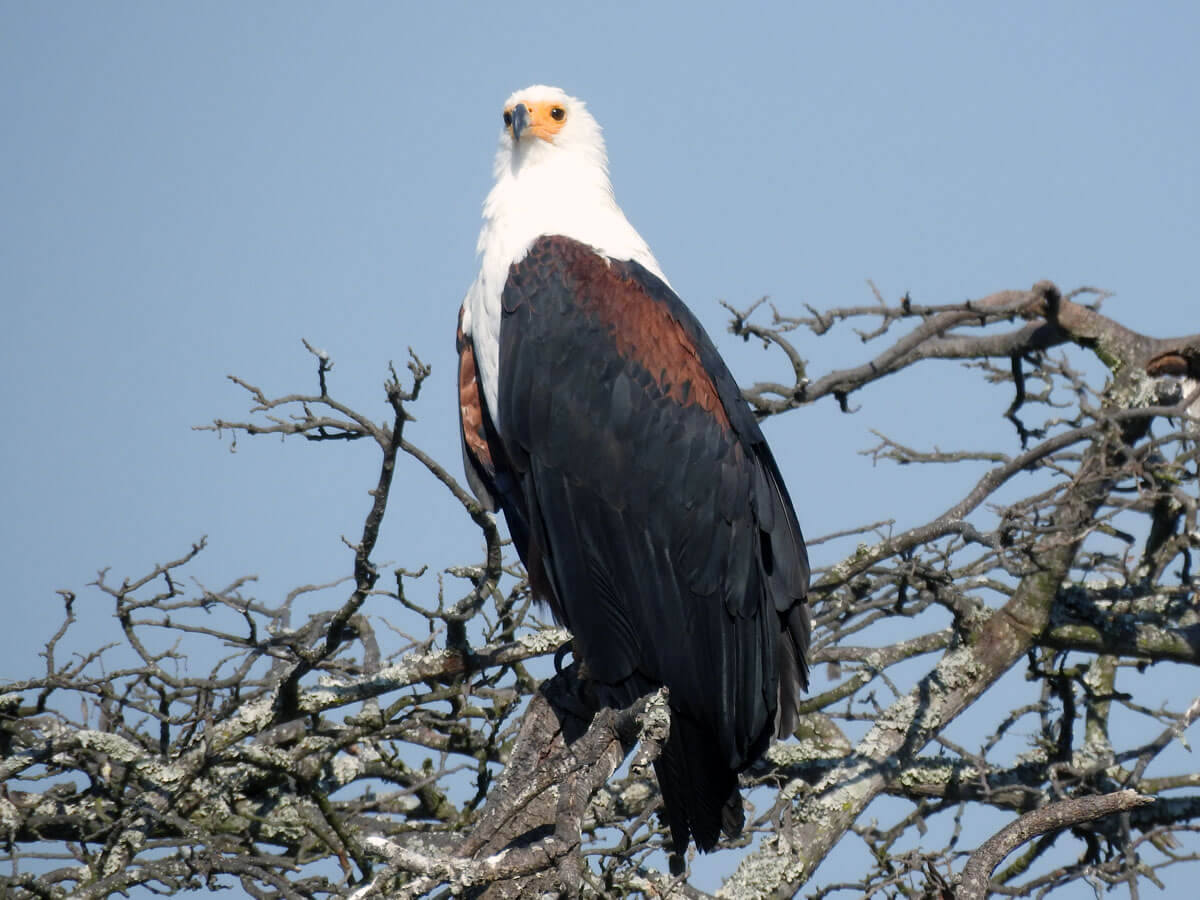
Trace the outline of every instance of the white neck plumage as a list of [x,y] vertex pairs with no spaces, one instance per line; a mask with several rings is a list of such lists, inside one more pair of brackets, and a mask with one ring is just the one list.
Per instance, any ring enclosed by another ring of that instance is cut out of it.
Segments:
[[536,138],[514,147],[505,137],[495,162],[496,183],[485,202],[477,252],[481,256],[479,274],[464,300],[463,331],[472,337],[485,396],[492,410],[497,410],[496,401],[501,295],[511,265],[523,259],[536,239],[544,235],[562,235],[593,247],[600,255],[620,260],[634,260],[665,281],[663,273],[644,240],[631,225],[615,201],[609,179],[603,144],[597,140],[586,145],[552,146]]
[[661,276],[659,267],[644,240],[628,221],[614,199],[602,146],[559,148],[534,139],[513,148],[503,148],[496,160],[496,183],[484,204],[484,222],[477,247],[484,268],[500,266],[505,277],[509,266],[523,258],[533,241],[542,235],[555,234],[566,236],[594,247],[602,255],[622,260],[635,259]]

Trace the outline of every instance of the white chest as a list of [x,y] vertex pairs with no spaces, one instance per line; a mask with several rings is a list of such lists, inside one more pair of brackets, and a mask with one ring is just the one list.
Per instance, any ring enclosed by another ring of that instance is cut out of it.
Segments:
[[535,240],[544,235],[561,235],[588,245],[605,257],[622,260],[635,260],[666,282],[660,268],[646,244],[614,201],[605,170],[580,169],[566,163],[547,163],[530,170],[502,173],[484,205],[484,221],[477,247],[480,259],[480,270],[464,301],[463,329],[473,340],[477,367],[485,401],[494,420],[499,426],[498,397],[500,378],[499,348],[503,291],[511,266],[524,258]]

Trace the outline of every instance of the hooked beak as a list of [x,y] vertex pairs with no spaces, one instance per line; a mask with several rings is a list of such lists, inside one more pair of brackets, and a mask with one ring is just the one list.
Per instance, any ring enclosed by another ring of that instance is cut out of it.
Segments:
[[530,123],[530,116],[529,111],[524,104],[518,103],[512,111],[512,130],[514,141],[519,141],[523,133]]

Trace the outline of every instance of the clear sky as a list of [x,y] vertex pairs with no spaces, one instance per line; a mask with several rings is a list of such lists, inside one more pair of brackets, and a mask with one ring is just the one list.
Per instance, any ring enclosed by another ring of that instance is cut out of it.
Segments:
[[[1115,292],[1105,310],[1130,326],[1155,335],[1200,331],[1200,178],[1200,7],[1192,3],[788,4],[285,3],[0,3],[0,359],[9,423],[0,439],[6,627],[0,634],[0,678],[28,675],[59,616],[58,587],[82,591],[101,566],[131,577],[207,535],[211,546],[190,571],[213,587],[255,572],[263,600],[347,573],[351,557],[338,538],[358,533],[376,473],[370,448],[243,440],[237,450],[191,426],[245,414],[244,396],[223,377],[234,372],[274,393],[312,389],[315,381],[302,336],[334,356],[333,392],[383,419],[386,366],[413,347],[435,370],[409,436],[458,470],[452,341],[457,307],[475,272],[474,246],[505,96],[528,83],[553,83],[584,99],[605,128],[617,198],[744,381],[786,377],[782,362],[725,336],[720,299],[743,305],[766,293],[785,311],[870,301],[868,277],[888,296],[944,303],[1050,278],[1066,289],[1090,283]],[[876,427],[912,444],[973,445],[994,434],[1007,398],[968,389],[957,366],[929,366],[862,398],[856,416],[839,415],[831,402],[767,425],[810,535],[890,516],[905,526],[953,501],[913,473],[876,469],[856,455]],[[476,535],[423,470],[406,462],[378,558],[413,568],[474,560]],[[863,361],[865,348],[800,337],[816,373]],[[82,593],[81,613],[101,630],[108,607],[97,594]]]

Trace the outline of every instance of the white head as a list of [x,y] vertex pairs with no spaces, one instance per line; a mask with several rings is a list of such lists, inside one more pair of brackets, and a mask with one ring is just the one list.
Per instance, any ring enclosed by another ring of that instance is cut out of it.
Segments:
[[600,127],[583,102],[554,87],[536,85],[513,93],[503,105],[503,123],[494,168],[496,183],[484,204],[484,222],[478,245],[485,266],[502,266],[505,275],[510,264],[521,259],[536,237],[554,234],[563,235],[593,246],[604,255],[623,260],[635,259],[661,276],[661,272],[648,247],[617,206],[609,179],[606,150]]
[[620,260],[634,260],[667,281],[649,248],[616,204],[609,179],[605,147],[600,127],[582,102],[553,87],[537,85],[513,93],[503,105],[503,127],[494,166],[495,184],[484,203],[483,222],[476,250],[481,256],[479,273],[464,302],[463,331],[473,337],[484,392],[492,411],[496,410],[497,349],[501,317],[501,295],[511,265],[522,260],[535,240],[543,235],[562,235],[593,247],[600,255]]
[[493,173],[498,181],[505,173],[515,175],[521,168],[572,161],[582,169],[601,174],[607,185],[607,156],[600,126],[588,111],[583,101],[569,96],[559,88],[542,85],[535,85],[513,93],[504,103],[503,126]]

